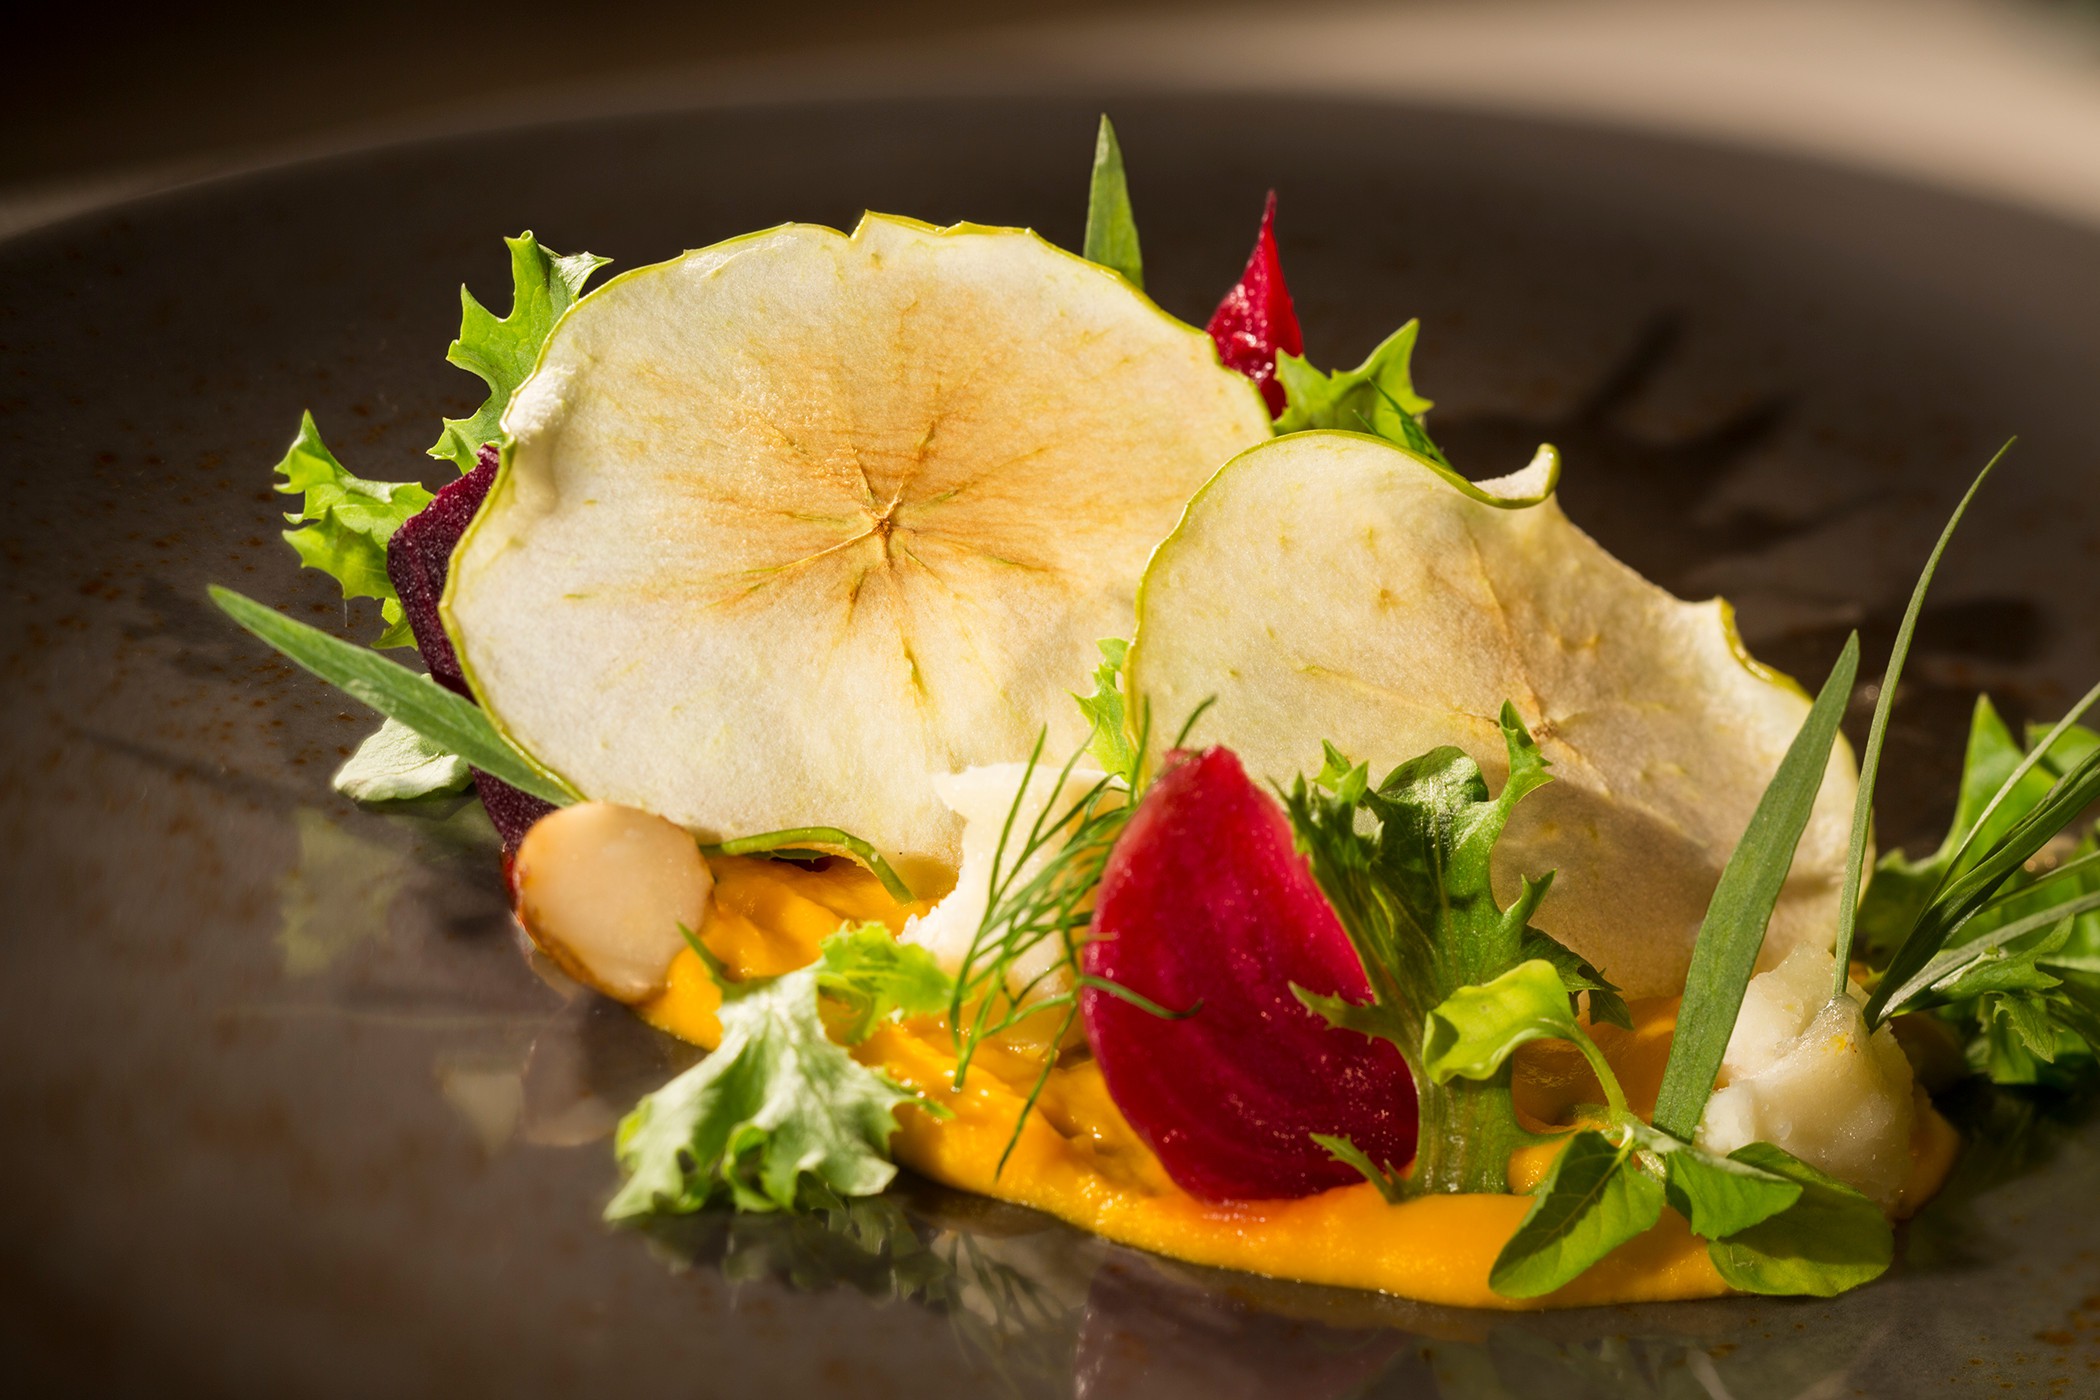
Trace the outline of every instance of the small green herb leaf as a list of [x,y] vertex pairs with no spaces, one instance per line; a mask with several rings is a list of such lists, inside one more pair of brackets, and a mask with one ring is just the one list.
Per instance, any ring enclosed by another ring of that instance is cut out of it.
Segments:
[[1390,1164],[1380,1165],[1375,1163],[1348,1137],[1316,1133],[1309,1135],[1335,1159],[1359,1172],[1380,1194],[1388,1204],[1396,1204],[1408,1198],[1410,1191],[1404,1172],[1393,1169]]
[[1800,1182],[1743,1161],[1714,1155],[1691,1146],[1680,1146],[1662,1155],[1666,1170],[1666,1190],[1669,1202],[1689,1223],[1694,1233],[1711,1241],[1733,1236],[1796,1205],[1805,1189]]
[[1507,1298],[1534,1298],[1550,1293],[1570,1282],[1622,1244],[1645,1232],[1659,1221],[1665,1198],[1664,1185],[1637,1164],[1631,1147],[1616,1147],[1601,1133],[1583,1130],[1572,1137],[1534,1193],[1532,1204],[1518,1230],[1498,1256],[1490,1272],[1490,1287]]
[[1526,962],[1485,984],[1462,987],[1429,1013],[1426,1023],[1421,1063],[1432,1080],[1442,1084],[1458,1076],[1481,1081],[1496,1073],[1520,1044],[1539,1039],[1575,1039],[1583,1034],[1569,1007],[1568,995],[1559,972],[1544,959]]
[[1802,1191],[1794,1206],[1709,1245],[1709,1254],[1725,1281],[1741,1291],[1774,1295],[1832,1296],[1870,1281],[1885,1271],[1893,1258],[1893,1232],[1888,1220],[1872,1201],[1770,1144],[1756,1142],[1731,1154],[1731,1160],[1800,1184]]
[[488,387],[488,397],[470,418],[445,420],[440,437],[428,454],[454,463],[463,474],[473,469],[480,446],[501,438],[500,419],[515,391],[533,369],[545,340],[562,314],[578,299],[591,274],[609,260],[589,254],[559,255],[541,245],[529,230],[505,241],[510,257],[513,292],[511,312],[498,319],[461,286],[462,323],[458,338],[448,347],[447,361],[480,377]]
[[1092,728],[1088,749],[1103,771],[1121,780],[1133,793],[1138,785],[1139,756],[1143,746],[1131,733],[1126,701],[1122,686],[1122,671],[1129,645],[1121,639],[1104,639],[1096,642],[1103,659],[1094,672],[1095,690],[1091,696],[1073,696]]
[[415,645],[396,592],[386,572],[386,545],[400,525],[428,505],[433,494],[419,484],[370,481],[348,473],[321,439],[310,412],[303,414],[299,433],[274,471],[281,479],[274,488],[282,494],[303,495],[301,508],[285,517],[300,527],[282,533],[305,567],[321,570],[339,582],[344,598],[378,599],[386,629],[373,646],[386,648]]
[[484,772],[523,791],[561,806],[579,800],[575,791],[533,765],[496,731],[483,711],[466,699],[429,682],[425,676],[287,617],[236,592],[214,585],[208,590],[212,600],[238,624],[300,666]]
[[1411,320],[1384,340],[1356,369],[1327,373],[1314,368],[1304,357],[1282,351],[1277,356],[1276,376],[1286,395],[1286,408],[1274,424],[1277,434],[1313,429],[1344,429],[1384,438],[1438,465],[1449,467],[1420,421],[1433,403],[1416,392],[1411,379],[1411,357],[1419,332],[1419,322]]
[[466,761],[393,718],[384,719],[379,730],[369,735],[331,779],[336,791],[356,801],[370,803],[405,800],[461,791],[471,782],[471,770]]
[[1111,122],[1105,114],[1100,119],[1090,185],[1089,205],[1082,254],[1086,259],[1121,274],[1134,288],[1144,288],[1142,259],[1121,149]]
[[1587,1015],[1592,1023],[1610,1024],[1626,1031],[1633,1028],[1630,1010],[1615,985],[1609,982],[1592,964],[1556,939],[1537,929],[1527,929],[1521,945],[1521,957],[1550,962],[1559,973],[1569,995],[1588,993]]
[[1733,1030],[1769,921],[1819,791],[1856,674],[1859,650],[1857,633],[1850,636],[1803,724],[1765,790],[1715,889],[1695,944],[1685,992],[1653,1120],[1656,1127],[1687,1141],[1695,1134]]
[[726,1194],[739,1210],[793,1210],[813,1184],[841,1199],[883,1191],[896,1174],[887,1147],[897,1125],[893,1110],[914,1096],[858,1063],[826,1036],[818,1011],[818,965],[775,978],[722,984],[722,1042],[708,1057],[641,1101],[619,1125],[614,1151],[628,1178],[605,1211],[607,1220],[624,1221],[659,1213],[689,1213]]
[[842,928],[822,941],[817,979],[820,992],[847,1007],[849,1016],[840,1029],[847,1045],[863,1042],[882,1023],[899,1016],[937,1015],[947,1010],[953,982],[925,948],[899,943],[886,926],[873,921]]

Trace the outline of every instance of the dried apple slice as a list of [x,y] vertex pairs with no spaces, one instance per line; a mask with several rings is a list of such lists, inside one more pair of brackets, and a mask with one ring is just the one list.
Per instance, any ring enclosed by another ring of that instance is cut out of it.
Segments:
[[585,794],[657,812],[707,837],[816,824],[846,827],[889,852],[953,866],[960,822],[936,797],[928,775],[1023,758],[1046,721],[1053,754],[1082,743],[1085,724],[1066,694],[1085,685],[1100,637],[1126,635],[1143,561],[1216,465],[1270,432],[1259,391],[1221,364],[1207,335],[1168,316],[1122,279],[1019,230],[925,224],[869,214],[852,234],[792,224],[629,273],[582,300],[558,325],[503,420],[512,439],[502,475],[454,560],[444,614],[478,699],[513,741]]
[[[1697,929],[1721,868],[1810,704],[1799,688],[1746,655],[1724,601],[1683,602],[1639,577],[1568,521],[1553,498],[1559,463],[1549,447],[1522,473],[1476,487],[1391,445],[1354,434],[1315,431],[1278,438],[1235,458],[1202,490],[1147,569],[1127,672],[1132,688],[1169,722],[1216,696],[1195,733],[1201,741],[1231,745],[1256,777],[1283,783],[1320,765],[1323,738],[1372,765],[1373,774],[1442,743],[1460,745],[1498,782],[1506,767],[1497,711],[1511,700],[1552,764],[1555,782],[1524,802],[1494,853],[1498,896],[1513,899],[1519,874],[1558,872],[1537,920],[1635,996],[1680,991]],[[1800,943],[1830,944],[1856,780],[1849,750],[1839,745],[1767,936],[1768,963]]]

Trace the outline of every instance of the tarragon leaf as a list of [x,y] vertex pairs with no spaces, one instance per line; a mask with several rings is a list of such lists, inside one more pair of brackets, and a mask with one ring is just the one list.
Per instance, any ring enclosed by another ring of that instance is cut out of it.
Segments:
[[1134,288],[1144,289],[1142,259],[1122,154],[1112,123],[1104,113],[1100,120],[1090,184],[1089,204],[1082,253],[1086,259],[1121,274]]
[[348,473],[322,440],[310,412],[303,414],[298,434],[274,471],[280,479],[274,487],[279,493],[304,496],[299,511],[286,513],[286,519],[299,527],[282,533],[305,566],[325,572],[337,581],[345,598],[378,599],[386,629],[373,646],[385,648],[415,645],[386,565],[387,544],[398,527],[430,503],[433,494],[416,482],[398,483],[367,480]]
[[1122,670],[1127,654],[1129,642],[1119,639],[1102,639],[1096,643],[1103,659],[1094,672],[1095,690],[1091,696],[1072,696],[1092,728],[1087,748],[1103,772],[1122,780],[1127,788],[1136,791],[1141,746],[1132,736],[1122,680]]
[[1616,1248],[1656,1225],[1665,1200],[1664,1184],[1637,1165],[1631,1146],[1619,1147],[1597,1131],[1581,1131],[1572,1137],[1534,1193],[1532,1204],[1518,1230],[1496,1258],[1489,1275],[1490,1287],[1507,1298],[1531,1298],[1550,1293],[1576,1278]]
[[1893,1257],[1893,1230],[1882,1210],[1864,1195],[1818,1171],[1770,1143],[1753,1143],[1730,1154],[1732,1160],[1797,1183],[1803,1188],[1795,1205],[1757,1224],[1709,1244],[1709,1254],[1726,1283],[1742,1291],[1776,1295],[1832,1296],[1870,1281],[1886,1271]]
[[924,947],[900,943],[885,925],[873,921],[841,928],[822,942],[817,977],[819,990],[847,1008],[848,1016],[839,1030],[848,1045],[863,1042],[881,1024],[898,1016],[938,1015],[948,1009],[954,982]]
[[1313,429],[1342,429],[1382,437],[1438,465],[1450,465],[1422,426],[1422,417],[1434,405],[1414,390],[1410,360],[1419,332],[1419,322],[1412,319],[1388,337],[1355,369],[1326,373],[1314,367],[1302,356],[1280,351],[1276,359],[1276,381],[1284,390],[1286,405],[1274,424],[1277,434]]
[[500,319],[484,307],[464,285],[461,289],[462,321],[458,338],[448,347],[447,361],[480,377],[490,390],[483,404],[467,419],[448,419],[428,455],[453,462],[463,474],[474,468],[479,447],[501,438],[500,420],[514,392],[534,368],[544,341],[560,317],[580,296],[591,274],[609,260],[586,253],[561,256],[542,246],[529,230],[504,242],[509,250],[513,290],[511,311]]
[[793,1210],[813,1186],[842,1199],[883,1191],[896,1174],[888,1153],[897,1108],[914,1096],[857,1062],[827,1037],[818,1011],[819,965],[812,965],[776,978],[722,983],[721,1044],[705,1059],[641,1101],[619,1125],[614,1152],[628,1179],[604,1212],[609,1221],[629,1220],[661,1213],[689,1213],[725,1196],[741,1211]]
[[461,791],[471,783],[471,769],[465,760],[390,716],[368,737],[333,776],[334,790],[356,801],[367,803],[406,800]]
[[429,682],[427,677],[286,616],[232,590],[213,585],[208,588],[209,597],[238,624],[300,666],[386,716],[399,721],[493,777],[551,803],[562,806],[578,800],[578,794],[531,762],[497,732],[485,712],[471,701]]
[[1657,1127],[1687,1141],[1694,1136],[1715,1082],[1775,906],[1822,783],[1856,675],[1860,647],[1856,633],[1849,638],[1810,711],[1764,791],[1715,888],[1695,943],[1683,1000],[1653,1118]]

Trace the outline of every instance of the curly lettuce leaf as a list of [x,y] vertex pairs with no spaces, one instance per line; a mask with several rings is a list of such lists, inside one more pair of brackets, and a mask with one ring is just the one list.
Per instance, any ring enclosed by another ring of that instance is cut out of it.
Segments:
[[1072,696],[1092,727],[1087,749],[1105,773],[1121,779],[1133,792],[1137,786],[1137,771],[1140,760],[1140,745],[1132,739],[1125,695],[1120,681],[1129,643],[1120,639],[1104,639],[1096,642],[1104,661],[1095,670],[1095,690],[1091,696]]
[[1421,419],[1434,404],[1415,390],[1411,375],[1411,358],[1419,331],[1419,322],[1412,319],[1389,336],[1356,369],[1326,373],[1314,367],[1304,357],[1281,351],[1276,357],[1275,376],[1285,395],[1285,407],[1274,425],[1278,434],[1313,429],[1343,429],[1384,438],[1430,461],[1448,467],[1449,463],[1428,435]]
[[501,438],[500,419],[514,392],[533,369],[544,341],[562,314],[579,298],[589,277],[609,260],[587,253],[560,255],[542,246],[529,230],[505,241],[510,253],[513,294],[511,311],[500,319],[482,305],[465,286],[461,286],[462,322],[458,338],[448,347],[447,361],[480,377],[490,390],[482,405],[467,419],[445,419],[440,437],[428,451],[431,456],[453,462],[463,474],[473,469],[480,446]]
[[880,1193],[896,1175],[887,1147],[897,1127],[895,1109],[915,1096],[859,1063],[828,1037],[819,1013],[820,963],[774,978],[732,983],[720,977],[722,1041],[705,1059],[641,1101],[619,1125],[614,1152],[628,1179],[604,1211],[608,1221],[693,1212],[725,1196],[741,1211],[795,1210],[816,1187],[840,1200]]
[[430,502],[433,494],[419,484],[372,481],[349,474],[322,440],[310,411],[303,414],[298,434],[275,470],[278,493],[303,496],[300,509],[284,517],[299,527],[282,533],[305,567],[321,570],[337,581],[345,598],[378,599],[386,629],[373,645],[381,648],[414,646],[414,640],[386,567],[387,544],[397,529]]
[[901,942],[880,922],[866,922],[842,928],[823,940],[816,982],[821,993],[841,1006],[845,1014],[833,1023],[847,1044],[859,1044],[883,1023],[903,1016],[937,1015],[948,1010],[954,982],[925,948]]

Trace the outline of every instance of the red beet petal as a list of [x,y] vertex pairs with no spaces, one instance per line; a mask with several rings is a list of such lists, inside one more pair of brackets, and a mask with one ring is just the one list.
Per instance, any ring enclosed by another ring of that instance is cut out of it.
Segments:
[[1275,380],[1275,360],[1279,351],[1302,354],[1302,333],[1282,271],[1273,231],[1277,195],[1270,190],[1257,240],[1239,282],[1222,299],[1207,327],[1224,364],[1253,380],[1259,387],[1273,417],[1281,414],[1287,402],[1281,385]]
[[[454,692],[473,699],[438,612],[449,571],[450,558],[484,500],[498,469],[498,451],[492,444],[481,447],[475,469],[439,490],[428,506],[400,526],[388,544],[387,568],[421,655],[434,680]],[[477,793],[503,841],[506,853],[512,852],[532,825],[555,808],[550,804],[477,770],[474,774]]]
[[1181,1019],[1163,1019],[1095,987],[1081,992],[1087,1032],[1114,1102],[1182,1189],[1208,1200],[1291,1198],[1362,1180],[1310,1139],[1314,1132],[1348,1137],[1375,1161],[1402,1167],[1415,1155],[1416,1109],[1412,1077],[1394,1046],[1328,1026],[1296,1000],[1290,986],[1364,1002],[1371,996],[1361,963],[1293,839],[1282,808],[1249,779],[1233,753],[1218,747],[1199,754],[1176,754],[1141,802],[1109,858],[1098,894],[1092,936],[1082,952],[1083,970],[1173,1009],[1200,1008]]

